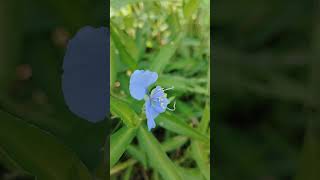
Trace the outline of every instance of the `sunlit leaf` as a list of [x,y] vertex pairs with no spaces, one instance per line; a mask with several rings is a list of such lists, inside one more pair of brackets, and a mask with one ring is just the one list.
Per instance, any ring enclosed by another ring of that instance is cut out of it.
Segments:
[[193,15],[195,13],[198,8],[199,4],[199,0],[184,0],[183,12],[185,17],[188,18],[192,17],[190,16]]
[[120,99],[116,97],[112,96],[110,96],[110,109],[111,113],[121,118],[121,119],[127,126],[131,127],[136,126],[139,122],[139,118],[137,114],[134,111],[127,103]]

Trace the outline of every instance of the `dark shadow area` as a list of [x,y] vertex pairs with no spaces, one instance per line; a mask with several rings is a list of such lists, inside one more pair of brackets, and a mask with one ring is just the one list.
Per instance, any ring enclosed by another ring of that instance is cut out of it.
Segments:
[[[73,179],[80,179],[91,174],[96,177],[105,178],[107,168],[105,156],[108,154],[106,149],[107,127],[106,117],[103,121],[93,123],[85,120],[72,113],[65,102],[62,91],[62,85],[63,61],[68,43],[83,26],[90,26],[96,28],[109,26],[109,1],[100,0],[96,1],[79,1],[73,0],[69,1],[57,0],[42,1],[36,0],[0,1],[0,167],[0,180],[26,180],[33,179],[34,173],[38,174],[40,179],[65,179],[61,177],[69,176]],[[71,175],[66,174],[70,169]],[[24,171],[34,172],[29,174]],[[108,83],[108,77],[104,77]]]

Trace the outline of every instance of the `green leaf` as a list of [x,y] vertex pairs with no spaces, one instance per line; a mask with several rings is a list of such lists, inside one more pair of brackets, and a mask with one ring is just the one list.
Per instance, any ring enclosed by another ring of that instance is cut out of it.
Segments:
[[185,168],[177,166],[178,170],[179,173],[184,180],[204,180],[204,178],[199,170],[200,169],[190,168]]
[[0,134],[0,145],[1,151],[3,151],[22,168],[34,175],[40,180],[54,180],[58,179],[65,180],[75,179],[86,180],[90,180],[91,176],[87,168],[78,158],[74,152],[73,152],[60,142],[56,138],[50,134],[17,118],[12,115],[0,110],[0,125],[1,129]]
[[[173,150],[177,149],[187,142],[188,138],[184,136],[176,136],[167,140],[160,144],[165,152],[173,151]],[[132,145],[129,145],[127,149],[128,154],[134,158],[135,159],[142,163],[144,167],[147,167],[147,163],[145,153],[140,149],[136,146]]]
[[199,6],[199,0],[186,0],[183,2],[187,1],[188,2],[184,3],[183,10],[184,16],[187,18],[189,18],[195,13]]
[[114,44],[112,40],[112,36],[111,38],[110,45],[110,88],[111,90],[114,86],[114,84],[117,78],[117,74],[116,57]]
[[181,33],[177,35],[177,37],[173,41],[162,47],[160,49],[158,53],[152,60],[150,66],[150,70],[159,73],[157,74],[161,74],[168,63],[175,53],[179,45],[180,40],[182,39],[183,35],[182,33]]
[[193,141],[191,144],[191,148],[192,154],[196,162],[198,167],[203,175],[204,175],[207,180],[210,180],[210,169],[209,154],[204,150],[203,143],[197,141]]
[[149,164],[157,171],[160,173],[163,178],[163,179],[170,180],[178,180],[182,179],[178,173],[176,166],[173,163],[166,154],[162,148],[160,144],[154,136],[144,128],[141,125],[138,130],[138,138],[139,142],[144,149],[147,155]]
[[173,132],[189,137],[193,139],[199,140],[204,142],[208,142],[209,140],[210,139],[201,133],[196,129],[191,127],[183,121],[178,118],[178,117],[171,114],[165,113],[160,115],[159,115],[156,120],[159,125],[164,128]]
[[129,159],[129,160],[121,162],[120,162],[114,166],[110,169],[110,176],[112,176],[124,170],[125,169],[129,168],[127,167],[131,167],[138,161],[134,159]]
[[120,58],[121,61],[128,66],[131,70],[135,70],[137,67],[136,61],[127,51],[124,44],[121,41],[117,32],[114,28],[112,24],[112,22],[110,26],[111,32],[111,36],[114,43],[118,51]]
[[201,120],[198,128],[200,131],[201,132],[205,134],[208,128],[210,121],[210,105],[207,101],[205,107],[205,108],[202,115],[202,119]]
[[[210,166],[209,157],[210,149],[205,147],[205,144],[196,140],[191,142],[191,151],[194,158],[201,172],[205,177],[208,180],[210,180]],[[210,106],[208,102],[206,102],[205,108],[203,112],[202,118],[199,125],[198,129],[199,129],[201,133],[205,134],[208,128],[210,120]],[[206,147],[210,147],[210,144],[209,146]]]
[[134,127],[138,125],[140,123],[138,115],[135,112],[126,102],[114,96],[110,96],[110,110],[112,114],[117,116],[120,117],[123,122],[129,127]]
[[[22,120],[38,127],[48,132],[54,136],[62,142],[74,150],[79,157],[91,171],[95,169],[101,160],[102,158],[102,154],[101,149],[104,143],[106,136],[106,120],[98,123],[90,123],[82,119],[78,118],[74,115],[70,113],[60,111],[56,113],[48,115],[40,111],[38,113],[39,106],[29,106],[30,110],[28,111],[21,111],[21,105],[7,98],[2,98],[0,101],[4,108],[3,109],[8,112],[12,112],[18,116],[23,118]],[[85,147],[90,147],[89,149]]]
[[19,166],[19,164],[12,159],[11,158],[3,149],[2,150],[0,145],[0,161],[2,165],[8,169],[13,170],[17,172],[19,172],[26,173],[24,169],[23,168]]
[[137,131],[137,129],[135,128],[122,127],[122,128],[112,135],[110,139],[110,167],[111,169],[113,165],[117,163],[117,162],[125,151],[135,136]]
[[123,180],[130,180],[132,176],[132,174],[133,166],[129,166],[126,170],[123,176]]
[[146,157],[144,152],[142,151],[137,147],[133,145],[129,145],[127,149],[128,154],[134,158],[135,159],[142,163],[144,167],[147,167],[147,162]]
[[165,140],[161,145],[164,151],[167,152],[175,150],[179,148],[188,141],[188,138],[184,136],[175,136],[175,137]]
[[119,10],[119,9],[128,5],[131,5],[135,3],[144,2],[151,2],[156,0],[110,0],[110,3],[111,7],[117,9],[115,10]]
[[[180,76],[163,74],[164,75],[159,76],[159,78],[157,82],[157,84],[163,87],[170,87],[174,86],[175,90],[178,90],[184,92],[188,91],[189,92],[197,93],[201,94],[208,95],[208,92],[206,87],[204,87],[204,86],[206,82],[206,80],[204,80],[197,78],[188,78]],[[203,84],[204,84],[204,85],[200,85]]]
[[123,31],[114,23],[112,23],[113,30],[117,33],[121,43],[123,44],[126,50],[131,57],[137,62],[138,60],[139,54],[139,50],[137,46],[136,47],[136,43],[133,38]]
[[124,6],[132,4],[138,2],[142,1],[140,0],[110,0],[110,3],[111,7],[116,8],[114,9],[119,9]]

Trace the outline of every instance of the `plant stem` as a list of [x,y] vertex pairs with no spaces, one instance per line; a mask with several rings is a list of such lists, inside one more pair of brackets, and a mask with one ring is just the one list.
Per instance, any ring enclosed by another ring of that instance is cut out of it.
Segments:
[[134,159],[130,159],[122,163],[120,163],[116,165],[112,168],[111,168],[110,172],[110,176],[111,176],[125,169],[130,166],[134,165],[134,164],[138,161]]

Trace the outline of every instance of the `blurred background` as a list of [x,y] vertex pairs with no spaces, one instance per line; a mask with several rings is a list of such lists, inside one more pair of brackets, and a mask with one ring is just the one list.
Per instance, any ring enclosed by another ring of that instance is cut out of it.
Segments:
[[212,3],[211,16],[211,29],[213,33],[211,46],[213,67],[212,71],[213,85],[211,92],[213,98],[214,136],[213,146],[214,156],[214,179],[223,180],[227,179],[266,180],[287,180],[294,179],[313,180],[320,179],[319,169],[320,165],[319,92],[320,77],[319,54],[320,47],[319,8],[318,2],[311,0],[302,1],[298,0],[242,0],[238,1],[226,0],[216,0]]
[[[0,176],[0,180],[19,179],[34,179],[31,175],[27,175],[19,166],[23,166],[34,172],[43,173],[59,167],[53,163],[58,159],[66,161],[60,165],[63,169],[65,164],[74,161],[74,157],[64,157],[63,152],[71,150],[75,155],[81,159],[91,172],[98,172],[102,157],[102,149],[106,136],[106,123],[92,124],[70,113],[64,102],[60,86],[64,53],[68,41],[81,27],[89,25],[95,27],[108,26],[107,18],[109,13],[108,1],[101,0],[97,1],[77,0],[66,1],[62,0],[50,0],[46,1],[34,0],[9,0],[0,2]],[[33,137],[32,133],[44,133],[52,134],[52,142],[62,144],[61,146],[52,146],[46,135]],[[54,157],[47,156],[46,151],[53,151]],[[18,130],[10,132],[6,131],[8,127]],[[32,130],[28,127],[37,127]]]

